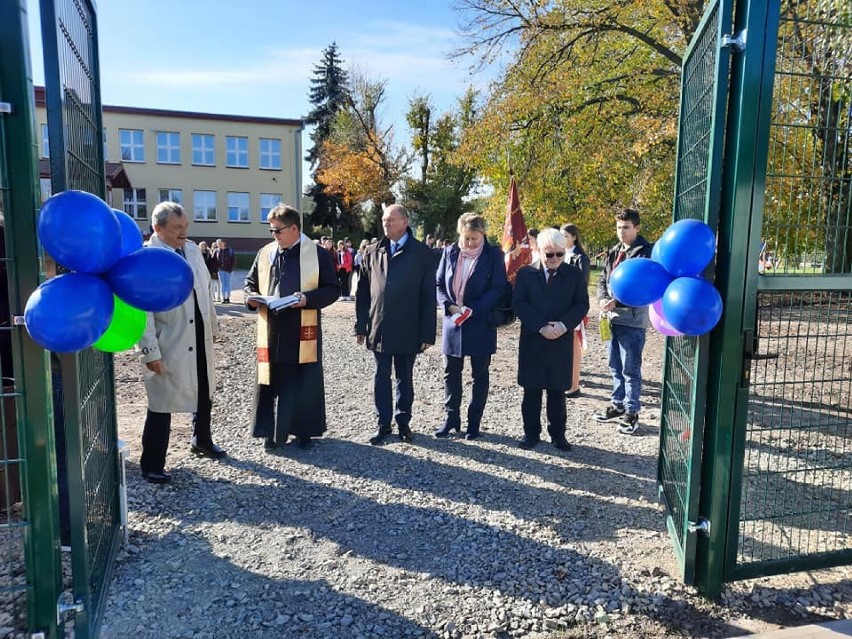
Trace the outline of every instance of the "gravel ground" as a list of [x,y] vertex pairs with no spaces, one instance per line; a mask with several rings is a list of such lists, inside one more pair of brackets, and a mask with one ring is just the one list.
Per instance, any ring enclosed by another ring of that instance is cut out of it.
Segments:
[[120,435],[132,449],[128,465],[129,541],[120,554],[103,621],[103,637],[167,638],[320,637],[731,637],[783,626],[852,617],[852,570],[847,568],[742,582],[728,586],[719,604],[709,603],[681,583],[655,487],[662,340],[649,332],[642,424],[637,437],[617,435],[613,426],[593,422],[590,415],[607,403],[609,380],[604,349],[594,335],[583,364],[584,396],[568,403],[568,438],[574,450],[563,454],[545,442],[532,451],[519,450],[521,393],[515,381],[517,327],[501,328],[482,440],[435,440],[430,433],[440,424],[443,398],[440,349],[435,346],[419,357],[415,368],[414,444],[367,445],[374,426],[371,407],[372,356],[351,338],[354,304],[340,301],[323,313],[328,433],[309,451],[290,445],[270,455],[248,433],[254,375],[254,319],[236,306],[219,307],[223,338],[216,347],[219,384],[214,402],[214,437],[231,455],[218,463],[189,455],[189,416],[175,417],[168,463],[176,480],[169,487],[143,483],[137,466],[145,401],[140,364],[126,354],[116,358]]

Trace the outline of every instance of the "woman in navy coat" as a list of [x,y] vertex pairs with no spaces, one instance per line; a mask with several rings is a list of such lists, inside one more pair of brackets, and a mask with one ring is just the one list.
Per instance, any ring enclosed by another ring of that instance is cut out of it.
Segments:
[[489,244],[485,238],[486,224],[484,218],[474,213],[464,213],[458,221],[459,242],[444,249],[438,268],[436,281],[438,302],[443,311],[442,352],[444,356],[445,414],[441,428],[435,432],[435,437],[447,437],[452,430],[461,431],[460,413],[464,357],[470,357],[473,386],[467,413],[466,440],[479,437],[481,419],[486,404],[489,388],[489,369],[492,355],[496,352],[497,338],[492,312],[504,297],[508,288],[503,253],[500,247]]

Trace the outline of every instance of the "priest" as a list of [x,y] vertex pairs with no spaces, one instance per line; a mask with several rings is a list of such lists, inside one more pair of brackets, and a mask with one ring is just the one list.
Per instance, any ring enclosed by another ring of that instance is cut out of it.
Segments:
[[267,218],[273,241],[260,249],[245,280],[245,293],[283,297],[292,295],[298,300],[291,306],[274,311],[255,301],[246,302],[248,307],[258,311],[257,326],[257,382],[253,413],[252,435],[264,439],[264,448],[273,450],[293,436],[301,448],[306,448],[326,430],[320,310],[336,301],[340,293],[338,280],[331,255],[301,233],[301,215],[294,207],[280,203],[268,213]]

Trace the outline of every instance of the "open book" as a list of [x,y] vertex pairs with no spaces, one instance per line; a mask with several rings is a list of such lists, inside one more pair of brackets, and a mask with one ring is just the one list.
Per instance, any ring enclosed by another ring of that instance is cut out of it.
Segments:
[[274,311],[289,307],[299,302],[301,298],[296,295],[291,295],[283,297],[271,296],[267,296],[256,294],[250,294],[245,297],[246,302],[252,301],[267,306],[269,309]]

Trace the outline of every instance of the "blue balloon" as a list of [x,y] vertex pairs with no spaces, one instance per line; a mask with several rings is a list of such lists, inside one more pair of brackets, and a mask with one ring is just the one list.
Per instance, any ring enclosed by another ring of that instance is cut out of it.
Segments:
[[119,257],[123,257],[143,247],[143,237],[136,221],[126,213],[117,209],[112,209],[120,224],[121,230],[121,248]]
[[192,292],[194,280],[192,270],[185,259],[172,250],[160,247],[147,247],[138,250],[120,259],[116,264],[105,276],[116,295],[132,307],[151,312],[167,311],[183,304]]
[[648,258],[633,258],[625,261],[618,265],[612,272],[609,284],[610,290],[616,299],[626,305],[638,307],[649,305],[660,299],[673,279],[660,264]]
[[717,324],[721,317],[723,308],[722,299],[717,289],[709,282],[700,278],[682,277],[674,280],[667,288],[662,299],[662,308],[666,319],[672,327],[683,334],[697,336],[708,332]]
[[88,348],[102,336],[111,322],[114,308],[113,296],[107,284],[98,276],[79,273],[70,273],[57,276],[43,283],[30,295],[25,308],[26,328],[33,340],[45,349],[60,353],[76,352]]
[[657,261],[662,264],[673,277],[692,277],[700,275],[710,263],[715,255],[716,241],[715,235],[712,229],[702,221],[691,219],[685,219],[674,223],[665,231],[655,246],[655,251],[659,246]]
[[120,224],[112,209],[102,200],[87,192],[71,190],[58,193],[45,202],[39,215],[37,229],[39,238],[46,251],[60,264],[71,270],[83,273],[101,273],[108,270],[120,257],[122,237]]
[[660,253],[660,243],[658,242],[653,245],[653,247],[651,255],[651,259],[657,262],[660,262],[659,251]]

